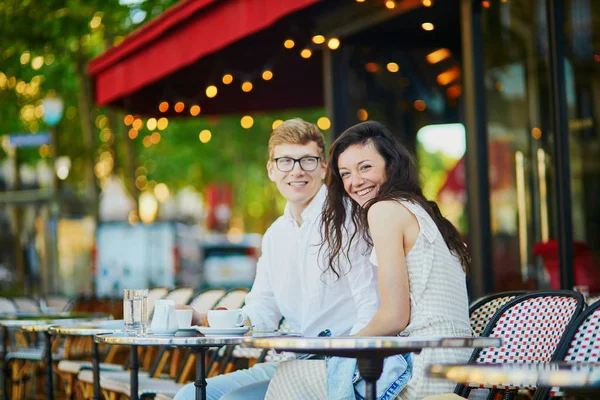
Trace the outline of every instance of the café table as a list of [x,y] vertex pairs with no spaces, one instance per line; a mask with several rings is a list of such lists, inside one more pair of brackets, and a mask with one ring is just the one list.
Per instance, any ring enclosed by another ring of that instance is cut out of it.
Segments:
[[29,332],[40,332],[44,334],[44,354],[47,371],[46,384],[46,395],[48,399],[53,399],[53,377],[52,364],[51,337],[48,331],[51,325],[60,324],[72,324],[79,323],[101,319],[109,319],[113,317],[105,313],[61,313],[52,314],[28,313],[0,314],[0,324],[2,335],[2,351],[0,355],[0,359],[3,365],[2,378],[4,400],[8,400],[8,390],[6,377],[9,371],[7,367],[6,358],[8,351],[8,347],[9,329],[17,329]]
[[138,371],[139,367],[137,351],[137,346],[165,346],[190,348],[192,352],[196,354],[196,379],[194,383],[196,389],[194,397],[198,400],[206,400],[206,372],[205,368],[206,352],[208,348],[215,347],[221,347],[227,345],[240,344],[243,339],[241,336],[205,336],[199,332],[185,330],[187,331],[179,331],[172,335],[155,335],[150,333],[145,336],[129,336],[123,333],[119,333],[99,334],[94,336],[94,340],[98,343],[103,343],[111,345],[126,345],[131,346],[131,358],[130,381],[131,383],[130,400],[139,400],[138,386]]
[[376,399],[376,383],[382,372],[385,357],[403,353],[418,352],[426,348],[473,348],[496,347],[501,345],[501,339],[485,337],[365,337],[354,336],[350,337],[297,337],[245,338],[241,346],[286,351],[319,355],[357,358],[358,369],[366,384],[366,399]]
[[600,393],[600,363],[583,363],[577,364],[562,362],[526,364],[521,363],[487,364],[434,364],[429,367],[428,372],[429,376],[445,378],[458,383],[476,382],[485,385],[495,385],[500,388],[506,386],[558,387],[560,391],[572,395],[591,395],[596,399]]
[[[68,325],[53,325],[48,329],[49,335],[60,336],[65,336],[92,337],[97,334],[114,333],[124,330],[124,320],[112,320],[110,321],[95,321],[82,324]],[[101,400],[100,381],[99,375],[100,371],[99,350],[97,341],[92,341],[92,362],[93,384],[93,400]]]

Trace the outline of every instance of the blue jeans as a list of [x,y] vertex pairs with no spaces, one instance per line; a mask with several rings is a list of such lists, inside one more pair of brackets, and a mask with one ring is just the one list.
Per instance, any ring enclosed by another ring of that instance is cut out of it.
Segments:
[[[217,400],[223,398],[223,400],[245,399],[252,400],[264,399],[268,387],[268,383],[274,374],[278,363],[276,362],[269,362],[267,363],[260,363],[249,369],[241,370],[207,379],[207,400]],[[191,383],[186,385],[176,393],[174,400],[195,400],[195,386]]]

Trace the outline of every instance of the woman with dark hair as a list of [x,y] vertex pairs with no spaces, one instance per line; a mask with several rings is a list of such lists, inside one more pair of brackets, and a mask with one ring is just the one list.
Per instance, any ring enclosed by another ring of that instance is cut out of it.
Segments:
[[[348,251],[357,235],[362,235],[372,248],[371,261],[378,267],[378,283],[380,294],[380,307],[369,323],[357,335],[374,336],[396,335],[423,336],[429,335],[470,336],[466,275],[470,262],[469,253],[457,230],[441,213],[436,203],[425,198],[420,187],[416,165],[408,150],[399,143],[385,126],[375,121],[368,121],[349,128],[332,144],[326,178],[328,193],[322,217],[324,240],[321,248],[328,258],[331,271],[338,276],[345,274],[340,268],[340,257],[348,259]],[[420,399],[429,395],[452,391],[454,385],[444,381],[425,377],[425,367],[433,362],[454,363],[466,362],[471,351],[467,349],[428,349],[413,357],[413,376],[399,397],[406,399]],[[344,240],[344,222],[349,214],[355,226],[354,235],[348,240]]]

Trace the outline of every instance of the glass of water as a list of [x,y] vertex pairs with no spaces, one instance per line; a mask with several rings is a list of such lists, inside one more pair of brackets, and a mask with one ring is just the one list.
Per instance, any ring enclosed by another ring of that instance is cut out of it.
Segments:
[[138,289],[134,290],[130,289],[124,289],[123,303],[124,325],[125,334],[132,336],[144,336],[147,334],[148,318],[148,289]]

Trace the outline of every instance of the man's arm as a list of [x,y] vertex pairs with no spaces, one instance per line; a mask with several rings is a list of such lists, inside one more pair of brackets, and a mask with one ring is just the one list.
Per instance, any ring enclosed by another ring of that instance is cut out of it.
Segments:
[[251,291],[247,294],[244,307],[242,309],[248,317],[250,325],[254,325],[257,330],[276,330],[282,317],[276,302],[271,284],[270,274],[275,262],[270,252],[271,247],[269,231],[267,231],[264,236],[261,248],[261,255],[257,264],[256,276]]
[[354,239],[349,254],[350,265],[343,254],[340,258],[340,265],[343,271],[347,271],[346,276],[352,297],[354,300],[356,312],[355,320],[350,333],[352,335],[356,334],[368,324],[378,309],[380,304],[378,291],[376,270],[369,260],[368,246],[358,233]]

